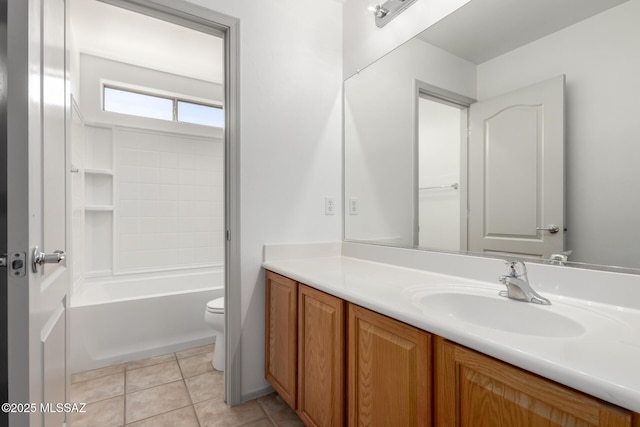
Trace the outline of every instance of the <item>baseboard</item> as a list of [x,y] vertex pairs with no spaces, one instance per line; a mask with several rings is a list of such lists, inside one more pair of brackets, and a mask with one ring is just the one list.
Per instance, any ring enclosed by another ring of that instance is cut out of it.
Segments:
[[243,403],[266,395],[276,391],[269,385],[265,387],[242,395],[242,400]]

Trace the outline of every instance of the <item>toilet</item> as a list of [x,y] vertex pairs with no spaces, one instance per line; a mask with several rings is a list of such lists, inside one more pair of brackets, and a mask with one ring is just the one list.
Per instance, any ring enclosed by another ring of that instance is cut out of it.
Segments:
[[216,337],[212,363],[214,368],[219,371],[224,371],[225,367],[225,348],[224,325],[225,320],[224,309],[224,296],[210,301],[207,304],[205,312],[205,321],[213,328]]

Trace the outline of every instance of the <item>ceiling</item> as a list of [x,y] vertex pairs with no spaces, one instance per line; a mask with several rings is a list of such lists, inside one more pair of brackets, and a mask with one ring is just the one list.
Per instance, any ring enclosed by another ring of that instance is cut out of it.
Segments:
[[224,76],[223,51],[223,40],[218,37],[183,27],[93,0],[72,0],[70,7],[72,32],[78,48],[81,52],[144,67],[221,84]]
[[471,0],[460,8],[430,27],[418,36],[421,39],[469,61],[475,64],[479,64],[590,17],[623,3],[629,0]]

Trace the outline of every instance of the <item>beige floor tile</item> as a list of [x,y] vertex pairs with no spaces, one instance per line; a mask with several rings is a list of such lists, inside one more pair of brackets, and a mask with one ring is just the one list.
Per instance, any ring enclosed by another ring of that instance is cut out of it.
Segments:
[[152,417],[126,425],[130,427],[200,427],[194,410],[192,406],[188,406],[183,408],[160,415]]
[[256,400],[232,407],[227,406],[222,398],[214,398],[194,405],[201,427],[211,427],[240,426],[252,422],[264,419],[266,414]]
[[118,365],[107,366],[107,367],[76,373],[71,375],[71,383],[75,383],[89,380],[99,378],[105,376],[114,374],[119,373],[124,371],[125,364],[116,364]]
[[222,372],[214,371],[185,379],[186,385],[193,403],[197,403],[202,401],[211,399],[217,397],[222,397],[224,393],[224,377]]
[[276,427],[304,427],[304,423],[300,419],[296,413],[288,406],[286,408],[280,411],[273,413],[269,414],[270,418]]
[[214,348],[214,344],[208,344],[210,345],[206,345],[185,350],[184,351],[176,352],[176,356],[179,360],[180,359],[192,356],[203,353],[212,352]]
[[70,397],[72,402],[79,402],[89,403],[113,397],[119,395],[124,394],[124,372],[101,377],[94,379],[76,383],[71,385]]
[[109,427],[120,426],[124,424],[124,396],[118,396],[116,397],[87,404],[84,413],[75,412],[71,414],[70,420],[73,427]]
[[182,380],[162,385],[127,394],[126,397],[126,405],[125,422],[130,423],[177,409],[190,405],[191,403],[188,393],[183,381]]
[[138,369],[142,367],[149,366],[157,364],[164,363],[175,360],[175,356],[173,352],[169,354],[166,354],[136,361],[126,364],[126,370]]
[[287,403],[283,400],[281,396],[275,392],[268,395],[264,396],[257,399],[258,402],[263,408],[268,415],[274,413],[281,411],[289,407]]
[[264,418],[259,420],[250,422],[246,424],[243,424],[239,427],[274,427],[274,424],[268,419],[270,418]]
[[192,356],[186,358],[178,359],[179,364],[184,378],[189,378],[204,373],[213,371],[212,360],[212,352],[208,352]]
[[182,375],[177,362],[174,360],[169,362],[148,366],[132,370],[126,371],[126,381],[125,385],[126,389],[126,393],[130,393],[139,390],[176,381],[182,379]]

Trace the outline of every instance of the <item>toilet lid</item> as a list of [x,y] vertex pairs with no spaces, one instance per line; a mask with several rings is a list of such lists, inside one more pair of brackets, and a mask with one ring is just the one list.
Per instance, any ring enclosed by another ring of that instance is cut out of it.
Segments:
[[211,312],[224,312],[224,297],[220,297],[210,301],[207,304],[207,310]]

